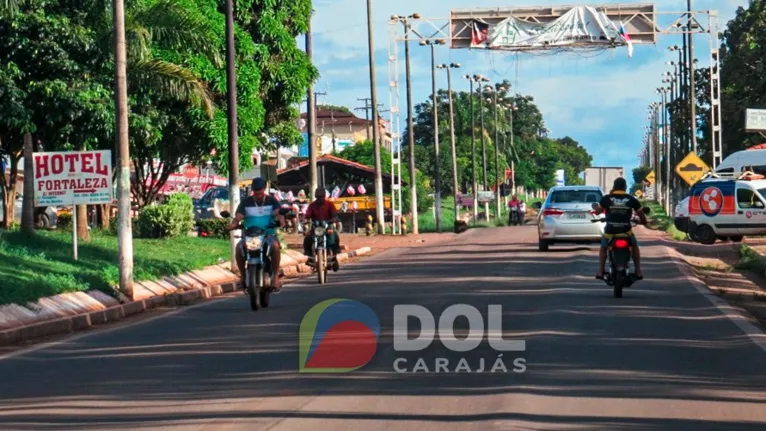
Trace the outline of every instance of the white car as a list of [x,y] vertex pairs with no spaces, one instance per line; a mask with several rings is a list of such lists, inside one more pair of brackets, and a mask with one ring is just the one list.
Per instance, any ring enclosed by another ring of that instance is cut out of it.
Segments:
[[537,220],[540,251],[547,251],[550,245],[557,243],[575,243],[600,244],[605,226],[605,222],[593,222],[592,220],[599,218],[592,209],[592,203],[599,203],[604,194],[599,186],[560,186],[551,189],[545,202],[534,206],[539,210]]

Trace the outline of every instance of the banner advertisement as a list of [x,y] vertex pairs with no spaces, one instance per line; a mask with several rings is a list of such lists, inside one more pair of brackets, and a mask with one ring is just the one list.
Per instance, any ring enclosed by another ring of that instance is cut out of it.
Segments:
[[473,20],[471,48],[481,48],[515,50],[529,50],[554,47],[567,47],[588,45],[627,46],[632,57],[632,45],[622,23],[616,23],[611,21],[604,12],[600,12],[590,6],[576,6],[555,20],[547,23],[531,22],[514,17],[510,17],[496,24],[489,24],[480,20]]

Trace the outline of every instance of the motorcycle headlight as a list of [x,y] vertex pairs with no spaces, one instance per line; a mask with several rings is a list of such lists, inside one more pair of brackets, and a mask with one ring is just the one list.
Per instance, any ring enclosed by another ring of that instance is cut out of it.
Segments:
[[325,234],[326,230],[325,228],[321,226],[318,226],[314,228],[314,234],[317,236],[322,236]]
[[261,248],[262,244],[262,239],[259,237],[248,237],[250,238],[246,238],[246,248],[249,250],[256,250]]

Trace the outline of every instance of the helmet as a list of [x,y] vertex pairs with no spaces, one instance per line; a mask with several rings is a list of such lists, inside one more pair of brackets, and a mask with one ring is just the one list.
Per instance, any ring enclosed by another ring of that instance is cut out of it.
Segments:
[[260,177],[255,177],[257,178],[254,178],[251,184],[251,189],[254,190],[262,190],[266,188],[267,186],[266,182],[264,179]]

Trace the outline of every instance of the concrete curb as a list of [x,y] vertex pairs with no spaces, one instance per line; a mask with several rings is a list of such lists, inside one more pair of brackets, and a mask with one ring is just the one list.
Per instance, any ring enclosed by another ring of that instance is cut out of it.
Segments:
[[[0,346],[15,345],[31,340],[85,330],[97,325],[113,323],[149,310],[166,306],[185,306],[226,294],[234,292],[239,289],[239,276],[230,272],[232,278],[226,282],[205,286],[200,286],[201,281],[196,279],[192,287],[179,287],[176,291],[108,307],[78,314],[72,314],[22,325],[0,331]],[[280,273],[287,278],[297,278],[311,273],[313,269],[305,264],[307,258],[292,258],[298,263],[280,267]],[[364,247],[357,250],[343,254],[345,261],[352,257],[367,255],[371,251],[371,247]]]

